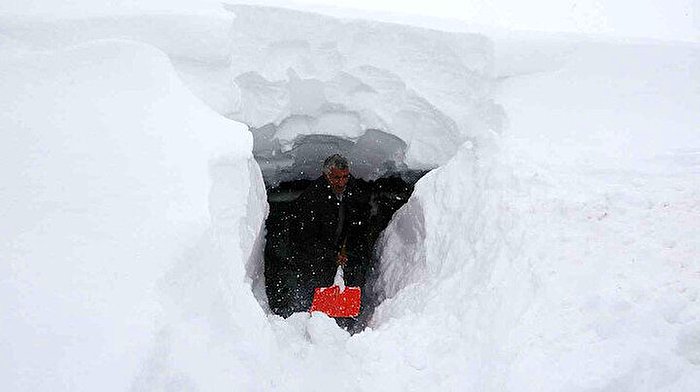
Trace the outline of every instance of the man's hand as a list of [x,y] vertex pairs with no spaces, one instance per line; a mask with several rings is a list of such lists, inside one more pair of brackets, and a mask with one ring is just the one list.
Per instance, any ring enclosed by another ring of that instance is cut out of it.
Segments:
[[347,256],[341,252],[339,252],[337,258],[337,265],[343,267],[345,267],[347,263]]

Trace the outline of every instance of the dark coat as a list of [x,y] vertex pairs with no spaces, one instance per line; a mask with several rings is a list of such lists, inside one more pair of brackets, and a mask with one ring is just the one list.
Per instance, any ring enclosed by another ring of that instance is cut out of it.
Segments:
[[332,286],[337,266],[337,256],[344,242],[348,260],[344,272],[346,286],[363,286],[370,259],[371,251],[368,235],[370,220],[370,191],[368,183],[350,176],[341,200],[336,197],[325,177],[321,176],[310,185],[296,200],[296,219],[291,228],[291,237],[295,250],[292,260],[302,284],[311,290],[316,287]]

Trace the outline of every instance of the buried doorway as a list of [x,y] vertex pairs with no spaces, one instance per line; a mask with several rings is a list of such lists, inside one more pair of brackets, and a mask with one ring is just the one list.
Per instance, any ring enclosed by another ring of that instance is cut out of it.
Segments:
[[[292,234],[306,212],[298,200],[299,196],[317,180],[321,175],[322,163],[327,156],[338,153],[348,158],[351,172],[357,187],[363,187],[363,200],[369,218],[361,228],[367,248],[371,250],[380,234],[387,226],[395,212],[408,201],[415,184],[428,170],[409,169],[403,161],[406,145],[401,139],[378,130],[369,130],[354,141],[331,135],[309,135],[298,138],[290,149],[284,151],[269,140],[256,140],[256,158],[263,172],[269,205],[269,213],[266,223],[266,241],[264,255],[266,293],[271,312],[286,318],[293,313],[308,310],[309,302],[308,294],[300,295],[299,288],[313,271],[303,270],[308,267],[298,256],[305,253]],[[362,263],[367,266],[363,270],[364,279],[362,309],[354,330],[362,329],[376,304],[374,272],[378,262],[372,251],[368,256]],[[253,134],[265,135],[259,130]]]

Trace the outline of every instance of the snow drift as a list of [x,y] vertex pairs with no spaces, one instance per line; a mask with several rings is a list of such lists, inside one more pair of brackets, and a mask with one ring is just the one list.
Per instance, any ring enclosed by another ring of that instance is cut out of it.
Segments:
[[[263,182],[251,156],[252,138],[244,126],[222,118],[194,98],[181,83],[165,55],[152,47],[127,41],[102,41],[55,52],[35,53],[2,48],[0,119],[3,187],[0,193],[3,280],[0,284],[2,314],[0,375],[7,390],[125,390],[146,383],[188,383],[187,377],[167,373],[154,381],[137,377],[145,363],[154,366],[163,359],[149,351],[166,350],[176,370],[180,361],[192,361],[198,350],[177,337],[183,334],[196,341],[197,331],[208,329],[211,317],[245,319],[236,335],[265,333],[253,324],[255,318],[264,323],[263,313],[245,286],[245,266],[264,217],[264,198],[256,193]],[[209,304],[211,311],[187,304],[197,298]],[[231,305],[231,297],[252,299]],[[197,272],[181,267],[193,262]],[[206,349],[206,356],[216,355],[214,349]],[[218,385],[217,378],[202,378]]]
[[[450,389],[505,390],[693,390],[700,380],[697,358],[698,314],[699,228],[692,217],[698,214],[698,135],[694,130],[699,119],[695,108],[700,102],[697,86],[686,81],[699,79],[697,64],[699,48],[593,43],[553,44],[547,57],[529,55],[530,61],[503,65],[513,73],[501,83],[497,97],[509,115],[510,127],[493,150],[482,143],[471,161],[467,149],[419,182],[413,197],[395,218],[383,237],[382,278],[386,299],[372,321],[386,330],[384,336],[398,334],[385,324],[400,326],[402,336],[420,336],[420,344],[404,349],[421,370],[420,379],[431,374]],[[528,70],[539,67],[540,73],[517,72],[517,64]],[[387,353],[383,360],[397,357]]]

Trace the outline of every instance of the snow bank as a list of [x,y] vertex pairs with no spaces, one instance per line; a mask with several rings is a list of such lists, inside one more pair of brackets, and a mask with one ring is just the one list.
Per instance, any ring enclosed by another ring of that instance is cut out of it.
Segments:
[[[382,239],[382,281],[386,299],[374,316],[378,337],[365,336],[374,348],[381,341],[413,340],[411,348],[378,349],[382,361],[401,363],[396,357],[405,357],[406,376],[418,385],[440,384],[442,389],[509,390],[695,390],[700,380],[697,360],[700,306],[698,302],[699,242],[697,175],[700,140],[693,127],[700,123],[696,108],[700,103],[697,84],[698,47],[629,46],[601,44],[569,45],[565,50],[547,54],[555,71],[506,78],[497,97],[509,115],[510,127],[496,149],[463,150],[447,164],[418,182],[413,199],[398,213]],[[410,385],[402,380],[391,384],[395,390]]]
[[[261,227],[265,208],[260,173],[251,157],[252,138],[243,125],[222,119],[190,94],[181,83],[165,54],[148,45],[125,41],[102,41],[53,52],[16,51],[9,45],[2,48],[0,111],[0,153],[2,157],[0,193],[0,266],[3,278],[0,282],[0,377],[6,390],[104,390],[149,389],[148,385],[194,385],[210,390],[228,381],[209,377],[196,355],[220,359],[220,366],[234,366],[229,347],[215,337],[252,334],[259,346],[269,328],[245,281],[245,264]],[[244,385],[247,375],[256,373],[254,356],[245,356],[244,371],[229,372],[230,385]],[[171,285],[176,281],[187,282],[174,291]],[[195,272],[181,266],[196,266]],[[155,378],[149,369],[158,369]]]

